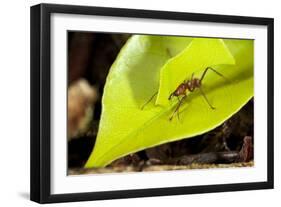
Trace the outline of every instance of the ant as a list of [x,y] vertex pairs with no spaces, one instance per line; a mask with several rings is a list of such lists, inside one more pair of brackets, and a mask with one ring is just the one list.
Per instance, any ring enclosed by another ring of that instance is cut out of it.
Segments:
[[[170,100],[174,97],[177,97],[179,101],[179,102],[175,110],[172,115],[169,119],[171,121],[176,113],[178,114],[178,118],[179,118],[179,114],[178,112],[180,107],[183,102],[183,101],[187,96],[187,95],[186,91],[193,92],[197,87],[200,91],[210,108],[214,110],[215,108],[216,107],[212,106],[207,97],[202,89],[202,82],[208,70],[209,71],[210,70],[214,72],[218,75],[222,77],[227,80],[223,75],[214,69],[210,67],[207,67],[200,78],[194,78],[194,74],[193,72],[190,80],[185,80],[176,88],[174,92],[172,92],[168,98],[168,100]],[[142,109],[155,97],[158,92],[157,92],[140,108]],[[183,96],[180,100],[179,96]]]

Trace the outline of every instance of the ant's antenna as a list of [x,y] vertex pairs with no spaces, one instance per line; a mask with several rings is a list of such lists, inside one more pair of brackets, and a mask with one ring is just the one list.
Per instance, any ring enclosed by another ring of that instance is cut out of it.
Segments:
[[146,105],[153,100],[153,99],[158,93],[159,92],[155,92],[151,97],[141,108],[142,111]]
[[210,107],[210,108],[214,110],[216,108],[212,106],[204,92],[200,86],[199,89],[204,98]]

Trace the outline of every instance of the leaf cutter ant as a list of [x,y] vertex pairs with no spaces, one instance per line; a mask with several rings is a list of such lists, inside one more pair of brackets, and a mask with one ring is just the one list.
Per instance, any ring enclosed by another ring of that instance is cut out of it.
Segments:
[[[194,73],[192,73],[191,79],[187,80],[185,80],[176,88],[174,92],[172,92],[168,98],[168,100],[170,100],[174,97],[177,97],[179,101],[177,106],[171,117],[168,119],[171,121],[176,113],[178,114],[178,118],[179,118],[179,114],[178,112],[180,107],[184,100],[187,96],[187,91],[189,92],[193,92],[194,90],[198,88],[200,92],[211,109],[215,109],[214,105],[213,107],[202,89],[202,82],[208,70],[209,71],[210,70],[214,72],[218,75],[222,77],[227,80],[223,75],[214,69],[210,67],[207,67],[204,71],[201,77],[199,78],[194,77]],[[158,92],[157,92],[140,108],[142,109],[156,96]],[[178,98],[181,96],[182,96],[182,98]]]

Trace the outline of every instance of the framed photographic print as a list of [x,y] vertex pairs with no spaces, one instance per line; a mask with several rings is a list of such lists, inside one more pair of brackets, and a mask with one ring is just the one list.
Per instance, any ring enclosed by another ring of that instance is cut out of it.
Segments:
[[273,188],[273,19],[269,18],[234,16],[125,9],[46,4],[41,4],[31,7],[31,200],[41,203],[94,200],[231,191]]

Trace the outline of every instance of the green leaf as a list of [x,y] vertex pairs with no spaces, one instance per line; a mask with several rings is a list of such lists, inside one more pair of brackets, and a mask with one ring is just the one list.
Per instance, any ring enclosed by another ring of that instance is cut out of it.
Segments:
[[[204,44],[200,45],[205,51],[194,47],[192,53],[188,50],[195,45],[194,41],[190,44],[191,38],[181,37],[174,37],[135,35],[125,45],[112,66],[106,82],[102,99],[102,113],[97,137],[94,149],[87,162],[85,167],[103,167],[118,158],[137,151],[165,143],[195,136],[206,132],[218,126],[239,110],[253,95],[253,40],[227,40],[221,41],[207,38],[203,39],[209,47]],[[217,108],[212,110],[201,95],[198,90],[190,93],[180,108],[179,117],[169,122],[169,118],[173,113],[178,102],[176,98],[166,104],[167,95],[194,71],[195,77],[199,77],[206,66],[211,65],[217,65],[212,67],[224,75],[230,81],[224,79],[211,71],[207,73],[202,84],[208,100]],[[161,105],[155,105],[155,98],[141,110],[144,103],[160,89],[157,100]],[[218,65],[224,63],[233,63],[232,55],[236,61],[236,65]],[[187,68],[181,58],[190,60]],[[170,67],[177,62],[181,66],[177,68]],[[214,55],[212,50],[221,51]],[[169,87],[165,87],[165,83],[169,83]],[[201,58],[197,53],[204,54]],[[190,59],[190,55],[197,58]],[[174,77],[169,80],[169,75]],[[172,70],[177,71],[175,75]],[[159,88],[159,80],[161,85]]]

